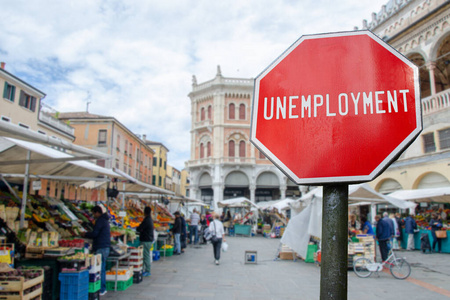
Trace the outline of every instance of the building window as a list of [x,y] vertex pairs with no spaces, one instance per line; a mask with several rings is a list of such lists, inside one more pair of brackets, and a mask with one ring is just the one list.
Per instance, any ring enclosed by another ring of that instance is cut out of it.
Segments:
[[440,150],[449,149],[450,147],[450,128],[449,128],[442,130],[438,131],[439,138]]
[[163,167],[162,166],[163,164],[162,163],[162,158],[160,158],[159,161],[159,166]]
[[203,106],[201,109],[201,121],[204,121],[205,119],[205,110]]
[[124,173],[127,173],[127,166],[128,165],[124,164],[124,168],[122,169],[124,169]]
[[116,159],[116,165],[115,163],[116,169],[119,169],[119,159]]
[[245,120],[246,118],[246,111],[245,104],[240,104],[239,109],[239,119],[241,120]]
[[153,157],[153,166],[157,166],[157,157]]
[[103,130],[99,130],[98,135],[98,143],[99,147],[101,145],[106,145],[107,141],[107,130],[101,129]]
[[246,155],[246,150],[245,152],[246,148],[245,150],[246,145],[245,141],[240,141],[239,146],[239,157],[245,157]]
[[259,152],[259,158],[261,159],[265,159],[266,158],[264,154],[260,151]]
[[117,143],[116,150],[120,152],[120,135],[117,135]]
[[229,103],[229,110],[228,115],[229,113],[229,118],[230,120],[235,119],[235,106],[232,102],[230,105]]
[[155,185],[156,185],[156,177],[154,174],[152,177],[152,184]]
[[436,151],[436,147],[434,137],[434,133],[427,133],[429,134],[425,134],[422,136],[424,147],[424,152],[427,153],[434,152]]
[[129,157],[132,157],[132,153],[133,145],[130,141],[129,148]]
[[20,94],[19,105],[28,109],[34,112],[35,112],[36,106],[36,98],[32,96],[25,93],[22,90]]
[[228,156],[230,157],[234,157],[235,155],[235,142],[232,140],[230,140],[229,143]]
[[211,157],[211,144],[209,141],[207,144],[207,148],[206,146],[207,150],[207,157]]
[[167,168],[167,163],[168,162],[164,161],[164,170],[168,169]]
[[7,99],[13,102],[14,102],[15,94],[15,86],[8,84],[10,83],[5,82],[4,89],[3,98]]
[[162,178],[163,177],[159,176],[159,186],[162,186]]
[[129,141],[125,140],[124,153],[126,155],[127,155],[128,147],[128,142]]
[[212,118],[212,107],[210,104],[208,107],[207,116],[210,121]]
[[204,145],[202,142],[200,145],[200,159],[204,158]]

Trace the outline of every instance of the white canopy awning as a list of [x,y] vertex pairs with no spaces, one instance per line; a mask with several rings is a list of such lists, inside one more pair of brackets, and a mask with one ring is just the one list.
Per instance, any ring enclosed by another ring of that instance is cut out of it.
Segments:
[[[61,179],[69,182],[73,181],[75,182],[86,181],[86,178],[104,177],[105,176],[113,178],[122,178],[111,169],[104,168],[86,160],[95,158],[93,157],[78,157],[62,152],[41,144],[7,137],[0,137],[0,173],[6,177],[10,174],[19,174],[18,179],[23,180],[23,176],[26,172],[26,164],[29,164],[29,172],[30,176],[47,178],[56,180]],[[27,156],[29,151],[29,159]]]
[[259,208],[259,206],[254,203],[247,198],[243,197],[239,197],[237,198],[229,199],[221,201],[218,202],[218,206],[221,207],[252,207]]
[[412,190],[399,190],[392,193],[388,195],[390,198],[394,198],[403,200],[407,200],[417,202],[433,202],[446,203],[450,203],[450,187],[441,187],[439,188],[422,189]]

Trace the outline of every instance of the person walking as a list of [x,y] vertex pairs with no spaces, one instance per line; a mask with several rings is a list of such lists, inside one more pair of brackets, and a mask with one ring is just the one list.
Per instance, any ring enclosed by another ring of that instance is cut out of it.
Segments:
[[144,219],[138,227],[136,231],[140,233],[140,245],[143,246],[143,264],[144,262],[143,271],[144,269],[143,276],[146,277],[151,276],[151,264],[150,259],[151,251],[151,247],[154,240],[154,226],[153,221],[151,215],[151,207],[148,206],[144,208]]
[[[198,235],[198,226],[200,221],[200,217],[198,214],[196,209],[194,209],[193,212],[190,217],[189,236],[189,244],[192,244],[197,245],[199,240]],[[193,241],[193,237],[194,235],[194,239]]]
[[222,241],[225,242],[225,235],[224,228],[222,223],[219,219],[219,214],[215,212],[213,212],[212,217],[213,218],[209,226],[209,231],[211,232],[212,236],[211,240],[213,247],[215,262],[216,265],[219,265],[220,261],[220,256]]
[[417,229],[417,225],[415,221],[412,216],[413,215],[408,215],[405,220],[405,234],[408,236],[407,241],[407,247],[406,249],[410,251],[415,249],[414,238],[414,230]]
[[405,226],[405,222],[403,218],[402,219],[400,213],[396,213],[395,215],[395,219],[397,223],[399,231],[399,235],[397,239],[398,239],[399,247],[402,248],[402,244],[404,237],[402,228]]
[[200,244],[206,244],[207,242],[207,240],[205,238],[205,232],[207,228],[207,223],[206,218],[204,214],[201,214],[200,217],[200,221],[199,221],[201,228],[200,237],[201,239]]
[[92,212],[95,219],[95,224],[92,232],[87,232],[82,236],[93,240],[93,251],[97,254],[101,254],[102,263],[101,268],[101,282],[100,295],[104,295],[107,293],[106,288],[106,262],[110,252],[110,242],[111,236],[110,232],[109,215],[103,212],[103,209],[98,205],[93,207]]
[[377,221],[376,230],[376,237],[378,241],[379,244],[382,261],[386,261],[387,260],[389,251],[388,244],[392,235],[391,236],[391,231],[389,223],[383,218],[382,220],[380,215],[376,215],[375,220]]
[[180,255],[181,253],[181,247],[180,240],[182,228],[181,223],[181,217],[180,212],[176,211],[174,214],[175,218],[175,220],[174,224],[172,228],[172,232],[174,236],[174,255]]
[[432,213],[432,216],[430,221],[431,231],[433,239],[432,250],[433,251],[435,252],[436,244],[438,247],[438,252],[441,253],[442,239],[438,238],[437,239],[436,232],[437,230],[441,230],[442,228],[442,223],[441,216],[440,214]]

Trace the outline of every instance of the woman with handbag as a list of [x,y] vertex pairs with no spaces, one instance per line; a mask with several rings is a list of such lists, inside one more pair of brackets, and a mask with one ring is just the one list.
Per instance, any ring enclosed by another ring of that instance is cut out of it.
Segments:
[[430,224],[431,228],[432,237],[433,237],[432,251],[436,251],[435,250],[436,243],[438,246],[438,252],[441,253],[441,249],[442,239],[437,237],[435,232],[442,229],[442,223],[441,216],[435,213],[432,213],[432,217],[429,224]]
[[215,262],[216,265],[219,265],[222,242],[223,240],[225,243],[225,235],[224,228],[222,223],[219,219],[219,214],[213,211],[212,216],[213,220],[210,222],[209,229],[212,235],[211,240],[211,242],[213,246]]

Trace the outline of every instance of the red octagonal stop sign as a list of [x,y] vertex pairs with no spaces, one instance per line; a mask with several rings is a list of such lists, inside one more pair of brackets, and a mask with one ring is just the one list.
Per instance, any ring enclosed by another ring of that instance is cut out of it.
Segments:
[[355,31],[316,35],[303,36],[256,78],[252,112],[251,142],[289,177],[298,184],[314,184],[338,182],[360,182],[373,180],[416,138],[422,129],[418,68],[394,49],[369,31]]

